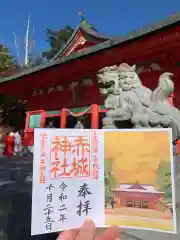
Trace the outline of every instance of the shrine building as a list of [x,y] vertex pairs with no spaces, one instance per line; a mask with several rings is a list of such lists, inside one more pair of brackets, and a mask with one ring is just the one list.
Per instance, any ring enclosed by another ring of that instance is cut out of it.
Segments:
[[[138,208],[142,208],[158,210],[164,210],[168,209],[168,205],[167,207],[163,202],[163,197],[164,193],[157,190],[154,186],[145,184],[121,184],[119,188],[113,189],[111,190],[114,194],[116,207],[123,207]],[[164,208],[162,207],[165,206]]]
[[78,117],[82,117],[85,128],[102,128],[102,119],[106,111],[104,107],[104,99],[100,95],[96,77],[97,71],[105,66],[116,65],[125,62],[132,65],[136,64],[138,73],[143,84],[151,89],[156,88],[160,74],[164,72],[170,72],[174,73],[174,82],[175,86],[174,99],[174,105],[180,109],[180,99],[178,95],[180,91],[180,13],[176,13],[163,21],[144,27],[139,30],[117,38],[110,38],[101,34],[83,18],[78,26],[65,46],[56,54],[52,60],[44,64],[23,71],[10,77],[5,77],[0,79],[0,93],[4,93],[16,97],[26,102],[27,115],[26,117],[25,134],[29,136],[33,134],[33,128],[45,127],[46,123],[52,119],[56,128],[74,128]]

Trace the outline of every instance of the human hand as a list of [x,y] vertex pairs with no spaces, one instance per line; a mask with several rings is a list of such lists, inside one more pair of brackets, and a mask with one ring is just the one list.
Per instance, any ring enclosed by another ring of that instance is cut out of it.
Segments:
[[115,226],[111,226],[106,229],[101,235],[95,237],[96,226],[92,220],[86,220],[82,226],[81,225],[80,229],[67,230],[60,234],[59,235],[57,239],[58,240],[120,240],[120,233],[119,228]]

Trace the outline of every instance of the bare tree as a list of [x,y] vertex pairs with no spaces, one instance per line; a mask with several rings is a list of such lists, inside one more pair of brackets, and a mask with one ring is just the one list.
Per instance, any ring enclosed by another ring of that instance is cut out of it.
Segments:
[[[30,59],[34,53],[35,45],[34,35],[35,29],[34,24],[31,29],[30,21],[31,21],[30,13],[29,13],[27,21],[25,33],[24,37],[18,38],[18,37],[16,33],[17,32],[13,32],[14,38],[14,42],[13,46],[15,47],[16,51],[16,55],[18,63],[22,66],[28,67],[31,63]],[[23,40],[23,47],[21,46],[22,44],[22,38]]]
[[27,25],[26,29],[25,44],[25,66],[28,66],[29,62],[29,36],[30,22],[30,13],[29,13]]

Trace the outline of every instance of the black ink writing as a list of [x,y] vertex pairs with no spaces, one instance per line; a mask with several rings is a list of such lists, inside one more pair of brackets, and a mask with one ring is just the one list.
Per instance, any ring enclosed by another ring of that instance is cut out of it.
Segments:
[[58,210],[60,212],[59,219],[58,221],[62,223],[64,223],[67,218],[66,214],[67,208],[65,202],[66,201],[68,196],[66,196],[68,195],[64,193],[66,189],[68,186],[63,182],[62,182],[59,187],[60,191],[60,196],[59,194],[58,199],[61,203],[61,204]]
[[80,189],[78,191],[78,197],[84,197],[85,199],[86,195],[91,195],[92,194],[89,190],[89,188],[87,184],[88,183],[84,183],[81,187],[80,185]]
[[46,226],[46,230],[49,231],[53,230],[52,229],[52,222],[45,222]]
[[77,209],[77,213],[80,217],[82,214],[83,213],[85,213],[86,217],[88,215],[89,211],[90,209],[91,211],[90,202],[89,200],[88,200],[83,203],[82,203],[81,199],[80,202],[78,206],[77,207],[78,211]]
[[64,191],[67,187],[67,186],[63,181],[59,187],[61,191]]
[[52,202],[52,193],[48,194],[47,194],[46,198],[46,202],[50,202],[48,203]]
[[66,219],[66,214],[60,214],[59,222],[65,223],[64,222],[67,218]]
[[51,192],[51,190],[55,187],[51,184],[47,186],[46,189],[47,190],[50,192]]
[[52,189],[55,187],[51,184],[49,184],[45,189],[47,193],[46,194],[46,206],[44,208],[45,222],[44,222],[46,230],[49,231],[51,231],[53,226],[54,221],[52,217],[53,217],[54,208],[53,207],[52,203],[53,199],[53,196]]
[[62,192],[59,196],[58,198],[61,202],[67,199],[67,195],[66,195]]
[[46,208],[44,209],[45,219],[45,223],[44,221],[46,229],[46,230],[50,230],[48,231],[52,230],[52,224],[54,221],[51,217],[52,212],[53,214],[53,207],[49,204],[47,204]]
[[62,204],[58,210],[61,211],[67,210],[66,205],[64,203],[63,206]]
[[91,207],[90,201],[89,199],[85,199],[90,195],[92,195],[92,194],[89,188],[87,183],[83,183],[85,184],[81,185],[78,191],[78,193],[77,197],[81,198],[79,204],[77,206],[77,212],[76,212],[79,216],[83,216],[81,215],[84,214],[87,216],[89,212],[92,208]]
[[46,208],[44,210],[44,214],[47,215],[51,215],[49,214],[53,213],[53,207],[49,204],[47,204]]

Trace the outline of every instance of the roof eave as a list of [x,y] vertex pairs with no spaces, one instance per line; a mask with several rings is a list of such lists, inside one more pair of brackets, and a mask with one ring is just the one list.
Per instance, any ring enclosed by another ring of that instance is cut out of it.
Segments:
[[87,27],[83,24],[80,24],[80,29],[82,29],[82,31],[83,31],[87,34],[91,36],[96,39],[98,39],[102,41],[106,41],[112,39],[113,39],[113,38],[105,36],[95,31],[94,30]]
[[59,51],[51,60],[51,62],[57,59],[63,55],[64,53],[68,48],[71,42],[73,41],[77,34],[80,29],[79,24],[74,31],[72,35],[68,41],[63,48],[59,50]]
[[59,59],[57,59],[48,63],[38,66],[32,69],[27,70],[22,73],[14,75],[10,77],[5,78],[0,82],[2,83],[13,80],[15,80],[24,76],[49,68],[54,67],[57,65],[66,63],[75,59],[81,58],[86,56],[89,55],[94,54],[97,52],[105,50],[109,48],[116,47],[116,46],[126,42],[141,38],[146,35],[148,35],[170,26],[180,23],[180,13],[177,13],[171,16],[166,20],[165,21],[150,25],[151,26],[141,28],[140,30],[132,32],[127,35],[122,36],[119,38],[111,40],[106,41],[97,45],[88,48],[88,49],[73,53],[68,56],[64,57],[63,56]]
[[103,36],[104,35],[99,34],[92,29],[91,29],[87,27],[82,23],[80,23],[75,30],[71,37],[63,48],[50,60],[53,61],[59,58],[60,57],[62,57],[64,53],[65,53],[68,48],[70,44],[74,39],[78,33],[78,32],[82,30],[82,31],[96,39],[100,39],[102,41],[106,41],[110,39],[111,39],[111,38]]

